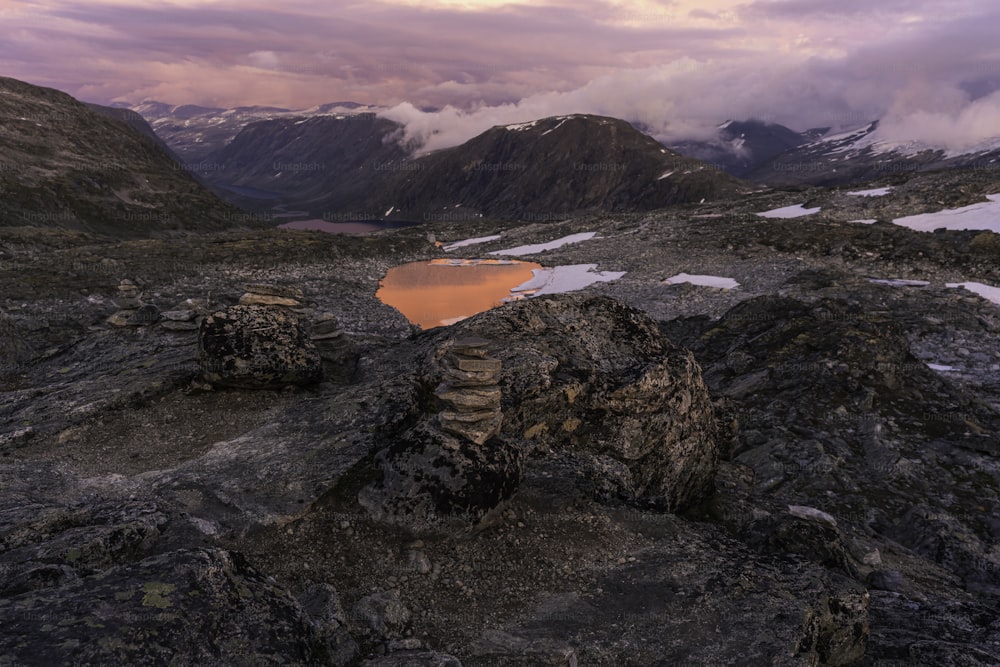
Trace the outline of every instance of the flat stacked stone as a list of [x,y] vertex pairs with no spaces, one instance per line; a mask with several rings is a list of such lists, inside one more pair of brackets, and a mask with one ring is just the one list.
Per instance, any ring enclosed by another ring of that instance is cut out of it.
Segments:
[[260,284],[251,284],[246,286],[246,291],[239,300],[240,305],[255,305],[276,306],[292,308],[299,308],[303,306],[304,294],[300,288]]
[[324,375],[328,380],[341,381],[351,380],[357,365],[358,355],[352,343],[344,334],[344,330],[339,323],[331,313],[322,313],[312,327],[310,339],[318,350],[323,364]]
[[438,424],[442,430],[465,438],[477,444],[481,445],[498,433],[502,422],[502,416],[500,406],[501,394],[498,384],[501,361],[487,357],[488,340],[476,338],[456,340],[442,360],[444,372],[443,381],[436,390],[436,396],[445,406],[438,414]]
[[157,323],[161,317],[155,306],[144,304],[141,300],[141,292],[138,286],[132,281],[128,279],[122,279],[118,286],[118,295],[114,301],[120,310],[107,318],[106,322],[112,326],[123,327],[149,326]]
[[188,309],[177,309],[175,310],[165,311],[161,313],[162,319],[160,326],[164,329],[171,331],[196,331],[199,327],[196,320],[197,314],[194,310]]

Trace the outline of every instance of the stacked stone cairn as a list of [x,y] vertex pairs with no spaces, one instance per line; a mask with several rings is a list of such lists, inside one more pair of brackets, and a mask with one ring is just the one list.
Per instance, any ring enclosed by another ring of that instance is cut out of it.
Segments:
[[433,354],[427,376],[439,380],[434,395],[439,409],[426,412],[416,424],[392,440],[390,445],[377,454],[376,460],[383,473],[380,481],[364,488],[358,495],[359,502],[377,518],[416,530],[466,527],[481,521],[514,493],[519,483],[523,457],[522,449],[498,436],[501,423],[501,392],[498,383],[501,362],[488,356],[488,341],[476,337],[444,342]]
[[489,341],[477,338],[467,338],[455,341],[450,350],[441,361],[444,377],[435,394],[445,407],[437,415],[439,427],[446,432],[460,436],[480,446],[499,432],[502,423],[501,396],[498,380],[501,364],[499,360],[486,357]]
[[160,315],[155,306],[144,304],[141,299],[142,294],[140,288],[132,281],[128,279],[122,279],[118,286],[118,295],[114,302],[119,310],[105,320],[110,325],[118,327],[130,327],[151,326],[159,321]]
[[353,376],[357,366],[358,356],[353,346],[344,334],[343,329],[332,313],[322,313],[312,327],[311,340],[318,350],[323,364],[324,375],[326,379],[334,381],[349,381]]

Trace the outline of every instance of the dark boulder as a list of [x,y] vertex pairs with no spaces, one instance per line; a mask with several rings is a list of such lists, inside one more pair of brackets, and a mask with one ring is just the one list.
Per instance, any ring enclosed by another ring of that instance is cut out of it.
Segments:
[[290,385],[308,385],[322,380],[322,363],[318,350],[295,315],[282,309],[256,305],[238,305],[211,314],[204,319],[199,330],[198,359],[205,380],[217,386],[245,388],[279,388]]

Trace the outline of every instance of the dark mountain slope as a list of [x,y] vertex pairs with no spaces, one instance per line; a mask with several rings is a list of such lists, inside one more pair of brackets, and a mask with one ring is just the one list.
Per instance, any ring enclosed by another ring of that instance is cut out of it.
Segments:
[[64,93],[0,77],[0,227],[33,226],[84,230],[119,237],[145,236],[170,230],[204,231],[221,229],[240,219],[239,212],[215,197],[180,167],[160,145],[123,122],[99,113]]
[[681,154],[716,165],[728,173],[741,178],[758,166],[782,153],[813,140],[816,136],[817,129],[799,133],[782,125],[751,119],[746,121],[729,121],[719,127],[718,137],[708,141],[687,141],[670,144],[670,148]]
[[252,123],[245,127],[229,145],[209,157],[207,161],[217,168],[205,172],[205,177],[218,186],[234,186],[277,193],[292,207],[313,210],[319,215],[352,209],[376,183],[399,164],[408,153],[396,140],[401,134],[401,126],[392,121],[378,118],[373,114],[362,113],[354,115],[332,115],[307,118],[284,118]]
[[502,219],[544,220],[585,211],[643,211],[703,200],[725,198],[738,193],[740,181],[699,161],[676,154],[622,120],[589,115],[575,115],[548,118],[511,126],[497,126],[457,147],[441,150],[413,161],[392,174],[371,205],[401,218],[448,219],[458,216],[479,216]]

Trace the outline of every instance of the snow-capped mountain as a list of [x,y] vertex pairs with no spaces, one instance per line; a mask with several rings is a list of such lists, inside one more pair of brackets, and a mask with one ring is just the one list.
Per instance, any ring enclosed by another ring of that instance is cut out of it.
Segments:
[[874,121],[862,127],[818,139],[793,148],[760,165],[745,175],[750,180],[776,186],[805,184],[830,186],[871,181],[901,174],[959,168],[1000,169],[1000,136],[962,150],[952,150],[918,141],[889,141],[880,130],[880,121]]
[[195,171],[209,171],[200,163],[211,154],[221,149],[234,139],[244,127],[253,122],[273,119],[373,112],[381,108],[350,101],[329,103],[298,110],[265,106],[246,106],[227,109],[223,108],[188,105],[175,106],[155,101],[145,101],[127,108],[140,114],[151,124],[158,135]]

